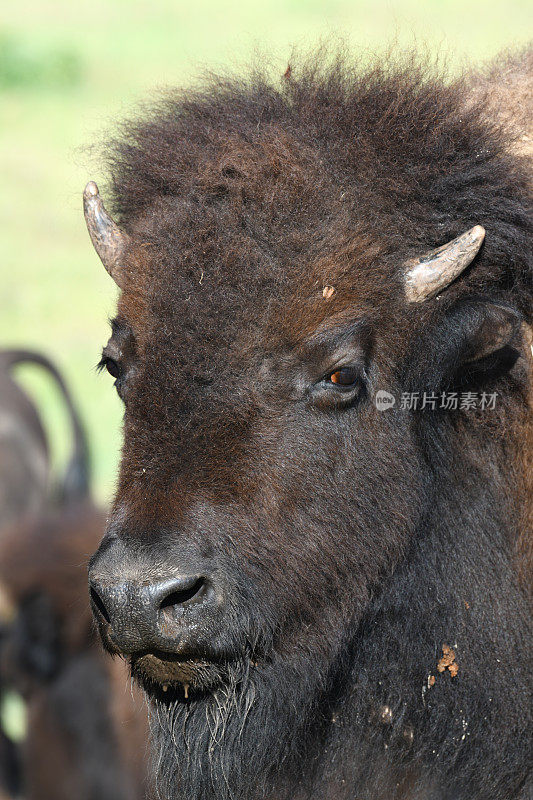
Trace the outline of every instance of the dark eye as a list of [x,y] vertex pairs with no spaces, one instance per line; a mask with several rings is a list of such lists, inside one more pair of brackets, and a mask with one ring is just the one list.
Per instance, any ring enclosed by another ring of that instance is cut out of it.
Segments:
[[118,379],[120,373],[120,369],[118,363],[111,358],[107,358],[105,363],[105,367],[111,376]]
[[117,379],[120,375],[120,368],[118,363],[113,359],[109,357],[104,356],[101,361],[99,366],[106,369],[113,378]]
[[341,389],[349,389],[354,388],[359,381],[360,374],[358,369],[355,367],[348,366],[340,368],[329,375],[328,381]]

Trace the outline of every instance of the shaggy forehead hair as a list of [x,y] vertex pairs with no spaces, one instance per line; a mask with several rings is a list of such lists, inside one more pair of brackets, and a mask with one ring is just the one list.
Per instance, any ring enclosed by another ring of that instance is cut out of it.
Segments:
[[[112,205],[122,224],[141,244],[142,268],[133,282],[143,295],[167,296],[179,282],[179,295],[187,297],[208,279],[218,306],[238,307],[251,323],[257,314],[257,295],[295,299],[318,298],[317,289],[334,282],[349,304],[371,291],[373,305],[387,309],[404,255],[419,254],[460,234],[475,223],[488,229],[483,259],[467,282],[469,290],[492,288],[508,291],[511,270],[518,306],[529,313],[531,270],[526,170],[521,174],[519,158],[508,156],[513,134],[500,124],[487,124],[482,91],[476,102],[465,102],[469,79],[447,82],[432,68],[406,56],[399,64],[390,59],[357,68],[348,59],[320,54],[307,62],[293,63],[285,76],[271,83],[267,75],[255,72],[245,79],[211,77],[201,89],[170,93],[140,119],[123,124],[122,135],[109,146]],[[306,303],[299,320],[290,319],[292,329],[310,317]],[[146,260],[153,261],[148,281]]]

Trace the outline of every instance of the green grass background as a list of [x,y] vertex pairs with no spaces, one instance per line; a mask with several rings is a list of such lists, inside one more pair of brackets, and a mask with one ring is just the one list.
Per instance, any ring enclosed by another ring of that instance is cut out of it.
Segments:
[[[0,3],[0,344],[41,348],[56,360],[71,385],[91,438],[95,492],[102,503],[111,497],[119,453],[121,409],[108,376],[95,374],[94,366],[108,334],[107,318],[113,313],[116,290],[90,247],[81,211],[81,192],[87,180],[104,178],[88,149],[160,86],[187,85],[205,66],[241,68],[255,51],[270,53],[282,73],[293,46],[306,50],[322,38],[341,35],[356,51],[369,52],[396,38],[400,46],[421,42],[450,55],[456,66],[467,58],[479,63],[503,48],[524,43],[533,36],[532,0],[425,0],[388,0],[190,0],[139,2],[135,0],[20,0]],[[21,378],[38,399],[53,440],[55,462],[60,465],[66,456],[68,437],[62,409],[47,381],[26,368]]]

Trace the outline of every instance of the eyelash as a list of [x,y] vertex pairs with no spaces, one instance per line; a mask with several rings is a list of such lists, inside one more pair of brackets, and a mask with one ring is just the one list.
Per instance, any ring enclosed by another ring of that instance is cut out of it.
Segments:
[[[107,370],[111,376],[117,380],[121,377],[121,372],[119,364],[113,359],[107,356],[103,355],[97,366],[97,370],[100,372],[104,370]],[[114,367],[111,369],[111,365]]]

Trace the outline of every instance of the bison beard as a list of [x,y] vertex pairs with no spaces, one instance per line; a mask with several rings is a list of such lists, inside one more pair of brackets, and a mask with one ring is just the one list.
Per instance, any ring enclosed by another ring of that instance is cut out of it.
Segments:
[[[358,72],[342,60],[318,59],[289,69],[279,90],[257,73],[249,81],[216,79],[202,90],[170,97],[146,119],[131,123],[111,149],[112,202],[119,224],[106,215],[94,183],[85,192],[86,216],[94,245],[123,294],[104,359],[125,402],[125,440],[118,492],[108,534],[91,565],[93,608],[106,647],[127,654],[151,701],[156,777],[161,798],[173,800],[527,800],[531,791],[531,622],[527,596],[531,547],[531,362],[532,284],[531,174],[520,132],[491,112],[482,92],[474,97],[468,78],[449,83],[416,62],[379,64]],[[393,392],[496,391],[497,407],[489,411],[376,409],[371,398],[379,388]],[[422,265],[452,239],[469,256],[445,283],[406,287],[406,264]],[[361,384],[349,403],[328,383],[323,350],[340,334]],[[211,601],[192,608],[183,599],[199,577],[212,587]],[[166,580],[178,581],[173,603],[165,596]],[[516,60],[525,75],[531,56]]]
[[317,745],[324,740],[321,718],[323,709],[317,708],[316,695],[323,695],[320,672],[309,676],[309,665],[299,673],[272,665],[260,673],[249,661],[236,664],[227,669],[224,684],[209,695],[184,703],[182,697],[167,701],[161,698],[152,703],[151,721],[154,749],[154,772],[160,796],[166,798],[190,797],[205,800],[272,796],[272,786],[276,787],[276,798],[297,798],[297,783],[311,784],[313,770],[312,762],[318,755]]
[[[488,527],[479,525],[479,515],[489,511],[475,492],[462,491],[455,487],[448,504],[440,505],[418,534],[420,539],[381,595],[374,599],[361,624],[348,626],[333,658],[302,652],[300,663],[287,663],[278,654],[266,663],[239,662],[229,666],[220,686],[211,693],[190,692],[188,700],[177,690],[152,692],[151,716],[156,784],[161,798],[205,800],[248,800],[252,798],[353,800],[355,790],[363,800],[426,800],[436,798],[528,798],[531,787],[528,768],[531,734],[530,676],[524,658],[524,643],[531,637],[527,605],[516,606],[516,581],[508,565],[501,564],[503,519],[493,520]],[[437,671],[442,646],[452,633],[460,670],[456,678]],[[483,563],[486,574],[472,582],[472,566]],[[468,539],[469,547],[457,547],[457,537]],[[457,459],[458,482],[466,465]]]

